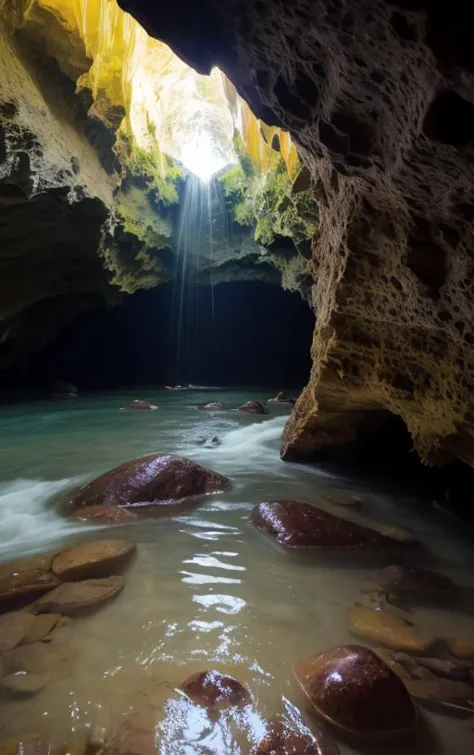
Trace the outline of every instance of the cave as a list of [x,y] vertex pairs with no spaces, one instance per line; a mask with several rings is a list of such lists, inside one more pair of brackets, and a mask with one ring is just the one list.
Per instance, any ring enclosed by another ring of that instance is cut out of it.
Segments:
[[429,755],[474,753],[474,589],[472,488],[474,481],[474,72],[468,8],[463,2],[313,0],[201,0],[3,0],[0,4],[0,571],[0,753],[7,755],[344,755]]

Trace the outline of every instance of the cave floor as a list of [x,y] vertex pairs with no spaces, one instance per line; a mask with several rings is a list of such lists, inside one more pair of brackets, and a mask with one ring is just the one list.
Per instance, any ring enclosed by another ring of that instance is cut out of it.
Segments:
[[[199,404],[214,397],[236,406],[250,398],[267,399],[271,394],[260,391],[173,394],[149,388],[132,395],[111,394],[0,407],[0,559],[5,562],[32,553],[57,551],[66,545],[104,537],[130,537],[137,542],[137,555],[125,574],[124,593],[91,616],[75,619],[60,629],[54,642],[26,646],[31,664],[40,663],[49,683],[35,695],[20,697],[1,692],[0,740],[37,731],[55,744],[114,734],[126,714],[155,711],[162,755],[192,752],[248,753],[264,731],[264,722],[280,713],[298,729],[319,726],[296,681],[292,668],[298,660],[337,644],[358,641],[346,628],[345,612],[362,596],[358,586],[390,562],[386,558],[323,556],[284,552],[249,525],[251,507],[263,500],[288,498],[311,502],[355,520],[362,516],[409,530],[426,546],[415,562],[436,569],[467,590],[474,588],[474,553],[471,546],[472,535],[419,500],[346,479],[317,467],[281,463],[277,452],[288,408],[270,405],[268,416],[258,417],[235,413],[209,414],[196,410]],[[209,498],[198,507],[169,518],[149,519],[106,529],[69,523],[58,512],[57,499],[71,487],[126,460],[161,451],[180,453],[232,478],[232,490]],[[464,755],[474,751],[473,717],[459,718],[420,708],[427,733],[424,743],[364,745],[339,741],[340,753],[369,752],[378,755],[409,753]],[[238,714],[226,713],[217,720],[192,704],[176,690],[187,676],[209,668],[232,675],[248,688],[254,702]],[[428,627],[438,638],[474,634],[474,600],[462,607],[411,605],[413,620]],[[360,510],[341,508],[324,499],[333,492],[348,492],[363,499]],[[149,399],[160,406],[157,412],[119,412],[120,406],[135,398]],[[224,442],[217,448],[199,446],[197,441],[217,435]]]

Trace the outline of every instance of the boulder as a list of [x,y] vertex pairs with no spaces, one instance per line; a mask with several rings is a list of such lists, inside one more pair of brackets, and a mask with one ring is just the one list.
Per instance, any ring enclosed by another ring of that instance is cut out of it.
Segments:
[[334,741],[328,734],[318,731],[315,738],[312,734],[296,732],[286,721],[278,719],[269,722],[266,733],[263,739],[257,744],[256,748],[252,751],[252,755],[339,755],[339,749],[337,745]]
[[109,524],[126,524],[137,520],[137,515],[132,511],[123,507],[113,506],[94,505],[82,508],[75,511],[70,514],[69,518],[73,521],[81,523],[89,524],[89,523],[102,525]]
[[0,652],[12,649],[18,645],[32,627],[35,618],[29,613],[20,611],[7,613],[0,617]]
[[102,579],[91,579],[80,582],[66,583],[61,584],[53,590],[35,602],[32,610],[36,613],[58,613],[65,616],[71,616],[83,613],[87,613],[101,606],[116,596],[123,589],[124,583],[123,578],[119,576],[114,576]]
[[[465,704],[469,701],[474,700],[474,689],[469,685],[461,682],[438,678],[434,677],[433,679],[418,679],[404,680],[404,684],[411,695],[416,698],[423,700],[432,700],[441,703],[459,705]],[[470,707],[471,713],[474,708]]]
[[0,610],[6,610],[9,606],[24,602],[50,590],[59,584],[59,580],[51,571],[52,555],[36,556],[9,563],[0,567]]
[[53,630],[63,618],[60,614],[45,614],[35,615],[29,614],[33,617],[33,622],[30,628],[21,641],[21,645],[30,644],[36,642],[46,640]]
[[0,740],[0,753],[3,755],[51,755],[51,743],[39,735],[27,734],[6,740]]
[[366,647],[355,645],[346,645],[333,648],[298,663],[295,669],[296,675],[303,689],[317,712],[326,720],[348,732],[366,734],[378,734],[410,729],[415,725],[417,718],[416,709],[402,681],[376,654]]
[[[439,677],[446,678],[455,681],[463,681],[468,683],[470,682],[469,669],[461,663],[451,660],[445,660],[437,658],[433,658],[421,656],[417,658],[418,663],[426,668]],[[396,658],[400,654],[395,654]]]
[[355,604],[357,606],[377,611],[383,611],[399,617],[406,622],[410,623],[410,614],[393,603],[393,596],[382,592],[370,592],[362,595],[361,597],[357,598]]
[[386,589],[396,592],[411,592],[423,594],[430,596],[438,596],[436,595],[448,596],[456,589],[451,580],[443,575],[419,567],[395,565],[391,565],[382,570],[376,578],[376,581]]
[[200,410],[211,411],[230,411],[230,406],[223,402],[216,401],[214,402],[209,402],[204,404],[199,407]]
[[474,658],[474,634],[469,636],[460,636],[448,639],[448,646],[452,654],[457,657],[462,659],[473,660]]
[[346,616],[349,630],[358,636],[371,641],[382,644],[394,649],[412,652],[426,652],[436,641],[432,635],[420,629],[400,616],[383,610],[377,611],[359,607],[348,610]]
[[232,677],[224,675],[217,671],[209,671],[199,672],[190,676],[180,685],[180,689],[188,696],[190,700],[203,706],[208,708],[225,709],[232,706],[248,704],[251,700],[249,692],[236,680]]
[[273,404],[288,404],[292,406],[296,403],[296,399],[286,395],[284,392],[279,392],[276,397],[268,399],[266,403]]
[[51,676],[46,673],[41,674],[17,673],[4,676],[1,682],[1,688],[12,695],[32,695],[41,691],[51,681]]
[[121,408],[124,410],[146,410],[153,411],[158,409],[158,406],[150,403],[150,402],[142,400],[135,400]]
[[238,411],[246,413],[254,414],[258,414],[262,415],[267,413],[263,405],[258,401],[248,401],[239,407]]
[[188,497],[224,491],[230,487],[229,479],[184,457],[168,454],[156,454],[124,463],[82,487],[73,496],[70,502],[73,509],[99,505],[108,506],[122,506],[130,504],[158,504],[181,500]]
[[395,547],[393,541],[370,529],[364,528],[352,522],[345,520],[309,504],[295,501],[282,500],[262,503],[255,507],[251,516],[251,521],[254,526],[275,538],[278,543],[286,547],[349,548],[359,549],[364,548],[386,549]]
[[122,570],[136,551],[136,545],[132,540],[125,538],[117,539],[100,540],[77,546],[62,552],[53,560],[52,571],[62,582],[68,582],[98,577],[110,576]]

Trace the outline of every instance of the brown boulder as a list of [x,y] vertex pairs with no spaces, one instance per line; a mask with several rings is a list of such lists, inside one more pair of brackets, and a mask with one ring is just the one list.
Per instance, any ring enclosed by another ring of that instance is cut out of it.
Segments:
[[121,576],[113,576],[102,579],[92,579],[81,582],[65,583],[61,584],[49,593],[38,600],[33,607],[34,613],[58,613],[66,616],[70,616],[88,612],[103,605],[117,595],[123,588],[124,582]]
[[474,659],[474,635],[469,636],[461,636],[449,639],[448,641],[448,646],[452,654],[457,657],[470,660]]
[[225,709],[237,705],[244,705],[250,702],[250,695],[246,689],[235,679],[213,670],[209,671],[199,672],[188,677],[180,686],[181,690],[194,702],[209,708]]
[[223,402],[216,401],[214,402],[209,402],[200,406],[199,408],[200,410],[215,411],[226,411],[230,410],[230,406]]
[[73,581],[91,578],[111,576],[121,570],[131,558],[136,550],[136,545],[131,539],[118,539],[101,540],[77,546],[62,552],[52,562],[52,572],[62,581]]
[[257,414],[267,414],[267,413],[263,405],[258,401],[248,401],[239,407],[238,411],[246,413]]
[[122,507],[114,506],[109,506],[96,505],[92,506],[87,506],[71,513],[69,519],[82,523],[103,524],[126,524],[135,521],[138,517],[130,510]]
[[435,638],[431,635],[418,628],[400,616],[383,610],[373,610],[359,607],[348,610],[346,617],[350,631],[362,638],[385,645],[393,649],[414,652],[426,652],[435,642]]
[[11,612],[0,616],[0,652],[13,649],[19,644],[31,628],[34,622],[34,617],[30,614],[26,612],[21,612]]
[[124,410],[149,410],[153,411],[158,409],[158,406],[150,403],[150,402],[142,400],[135,400],[121,408]]
[[190,460],[180,456],[168,454],[156,454],[124,463],[82,487],[73,496],[71,502],[73,509],[99,505],[110,506],[121,506],[140,503],[155,504],[167,503],[192,496],[220,492],[231,487],[229,479]]
[[292,728],[284,721],[277,719],[270,722],[264,738],[257,744],[256,748],[252,751],[252,755],[339,755],[339,748],[329,735],[318,731],[316,739],[312,735],[299,733]]
[[393,541],[374,531],[360,526],[352,522],[345,520],[307,503],[283,500],[262,503],[255,507],[251,516],[251,521],[254,526],[275,538],[278,543],[286,547],[369,548],[394,548]]
[[295,670],[299,682],[315,709],[324,719],[349,732],[365,734],[386,733],[409,729],[415,725],[417,718],[416,709],[403,683],[393,671],[373,652],[365,647],[357,645],[347,645],[336,647],[298,663]]
[[36,556],[20,560],[4,565],[0,568],[0,610],[4,610],[8,607],[22,601],[26,601],[50,590],[59,584],[59,579],[50,571],[53,555]]
[[395,592],[414,592],[429,595],[449,595],[451,591],[455,590],[455,586],[450,579],[440,574],[418,567],[409,567],[398,565],[392,565],[382,570],[376,578],[376,581],[385,588]]
[[36,642],[46,640],[58,623],[62,620],[68,621],[58,614],[41,614],[39,615],[32,615],[33,622],[30,628],[21,641],[21,645],[30,644]]

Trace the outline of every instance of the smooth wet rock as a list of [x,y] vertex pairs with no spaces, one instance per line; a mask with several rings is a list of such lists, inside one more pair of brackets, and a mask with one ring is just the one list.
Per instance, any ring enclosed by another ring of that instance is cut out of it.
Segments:
[[29,614],[33,617],[33,622],[30,628],[21,641],[22,645],[28,644],[45,640],[50,635],[53,630],[63,618],[60,614],[43,614],[35,615]]
[[124,579],[118,575],[102,579],[91,579],[80,582],[63,583],[49,593],[38,600],[33,607],[34,613],[57,613],[67,616],[72,616],[97,609],[120,593],[124,585]]
[[4,614],[0,618],[0,652],[13,649],[20,643],[31,628],[34,622],[34,618],[30,613],[17,611]]
[[280,544],[287,547],[352,548],[358,549],[365,548],[383,549],[393,547],[393,542],[380,534],[338,517],[323,510],[302,502],[282,500],[262,503],[255,507],[251,516],[252,525],[272,536]]
[[366,526],[380,533],[389,538],[401,543],[415,543],[417,538],[409,531],[402,528],[376,521],[366,517],[360,518],[360,523],[362,526]]
[[361,499],[349,494],[339,493],[325,495],[325,499],[329,502],[339,506],[343,506],[347,507],[358,506],[361,504]]
[[430,634],[420,629],[398,616],[388,612],[371,610],[366,608],[359,607],[351,609],[346,613],[346,617],[349,630],[361,638],[385,645],[393,649],[414,652],[425,652],[435,644],[435,638]]
[[296,403],[296,399],[292,398],[283,392],[279,392],[276,397],[268,399],[266,403],[273,404],[287,404],[292,406]]
[[267,413],[263,405],[258,401],[247,401],[238,408],[238,411],[246,413],[263,415]]
[[91,524],[127,524],[136,521],[138,517],[135,513],[123,507],[115,506],[109,506],[95,505],[93,506],[87,506],[71,513],[69,519],[76,522]]
[[419,567],[395,565],[392,565],[382,570],[376,577],[376,581],[384,587],[396,592],[408,592],[419,593],[431,596],[441,595],[446,596],[456,589],[451,580],[443,575]]
[[296,731],[284,721],[278,719],[269,722],[267,733],[252,752],[252,755],[339,755],[339,749],[336,743],[329,735],[319,731],[316,736],[301,733]]
[[[461,682],[444,679],[435,678],[431,680],[423,680],[413,679],[404,681],[405,685],[412,696],[419,699],[432,700],[442,703],[461,705],[465,704],[469,701],[474,701],[474,691],[471,686]],[[472,710],[474,715],[474,704]]]
[[372,592],[364,594],[360,597],[356,599],[356,606],[378,611],[384,611],[395,615],[408,622],[411,620],[408,612],[395,605],[393,601],[393,596],[382,592]]
[[157,713],[151,711],[130,714],[121,724],[117,732],[110,738],[106,742],[104,748],[101,752],[102,755],[158,755]]
[[7,740],[0,740],[0,751],[1,755],[52,755],[52,751],[50,742],[40,735],[30,734],[25,734],[27,735],[12,738]]
[[122,570],[134,555],[136,548],[135,542],[127,538],[100,540],[76,546],[62,552],[52,561],[52,572],[63,582],[110,576]]
[[421,656],[417,658],[418,663],[426,668],[437,676],[455,681],[463,681],[470,684],[469,669],[462,664],[452,660],[446,660]]
[[200,410],[207,411],[230,411],[230,406],[223,402],[215,401],[213,402],[209,402],[204,404],[199,407]]
[[31,599],[53,588],[59,584],[59,579],[50,571],[53,555],[46,556],[35,556],[5,564],[0,567],[0,611],[5,610],[11,605],[19,601]]
[[468,660],[474,660],[474,635],[463,636],[447,639],[448,646],[452,654],[457,657]]
[[121,408],[124,410],[143,410],[154,411],[158,409],[158,406],[151,403],[147,401],[141,400],[135,400]]
[[411,729],[415,725],[417,718],[416,709],[401,679],[373,652],[367,648],[359,645],[345,645],[333,648],[303,661],[297,664],[295,671],[300,684],[317,712],[325,719],[346,731],[364,734],[389,733],[394,731]]
[[214,708],[223,709],[237,705],[244,705],[250,702],[251,698],[249,693],[237,680],[232,677],[224,675],[217,671],[207,671],[199,672],[190,676],[180,685],[180,689],[194,702],[209,708]]
[[82,487],[73,496],[70,502],[73,509],[99,505],[110,506],[122,506],[130,504],[165,504],[192,496],[221,492],[228,489],[231,483],[229,479],[184,457],[170,454],[155,454],[122,464]]
[[51,676],[46,673],[41,674],[19,672],[5,676],[1,681],[1,688],[11,695],[23,695],[27,696],[36,694],[49,684],[51,680]]

